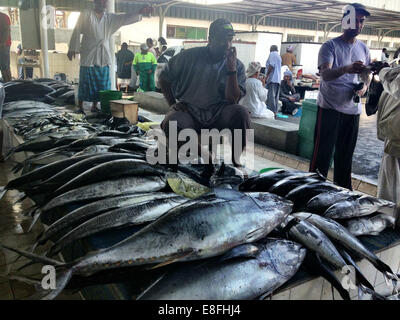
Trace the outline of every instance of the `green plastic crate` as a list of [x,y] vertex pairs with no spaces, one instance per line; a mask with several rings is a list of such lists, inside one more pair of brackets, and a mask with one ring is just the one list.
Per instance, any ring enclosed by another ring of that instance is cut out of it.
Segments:
[[111,114],[110,105],[110,103],[109,102],[113,100],[118,100],[122,99],[122,92],[118,91],[108,90],[104,90],[99,92],[100,97],[101,107],[102,112],[107,114]]

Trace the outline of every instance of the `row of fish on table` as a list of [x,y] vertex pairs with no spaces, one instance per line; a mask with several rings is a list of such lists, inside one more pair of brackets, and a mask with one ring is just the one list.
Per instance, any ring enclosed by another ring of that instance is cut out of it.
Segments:
[[[365,258],[389,280],[396,284],[399,276],[364,245],[356,236],[378,234],[387,227],[395,227],[395,221],[391,214],[395,209],[395,204],[340,188],[314,173],[277,169],[245,179],[241,177],[229,177],[229,165],[216,172],[224,182],[224,187],[207,184],[205,193],[192,199],[186,198],[171,191],[167,180],[171,172],[178,170],[179,175],[184,176],[190,172],[193,179],[204,183],[200,173],[203,165],[189,165],[173,168],[163,165],[151,165],[146,162],[146,151],[157,147],[156,141],[150,139],[136,126],[123,125],[112,130],[102,122],[78,120],[71,115],[52,113],[30,114],[26,100],[4,108],[13,112],[15,133],[24,137],[25,142],[11,150],[8,156],[18,152],[35,153],[14,167],[15,172],[22,170],[22,175],[0,189],[1,198],[9,189],[18,190],[36,203],[28,214],[33,218],[31,228],[38,219],[51,221],[30,249],[25,251],[3,245],[7,249],[14,251],[35,263],[54,265],[57,271],[57,289],[49,291],[38,289],[37,298],[54,299],[64,288],[79,287],[87,280],[92,286],[109,277],[111,282],[119,277],[138,283],[136,299],[204,299],[211,300],[264,298],[274,293],[297,274],[301,268],[314,275],[323,276],[335,287],[343,299],[351,298],[332,271],[350,265],[355,266],[357,286],[376,299],[387,299],[374,291],[373,285],[364,277],[354,261],[355,258]],[[82,240],[126,227],[135,228],[122,240],[64,263],[55,255]],[[38,248],[50,243],[49,249],[42,256],[36,253]],[[231,181],[230,189],[226,187],[226,181]]]
[[35,101],[51,104],[55,104],[64,105],[68,104],[75,105],[75,93],[74,86],[64,81],[44,78],[31,80],[16,80],[8,82],[4,84],[5,98],[4,102],[6,103],[16,101],[20,101],[24,100]]

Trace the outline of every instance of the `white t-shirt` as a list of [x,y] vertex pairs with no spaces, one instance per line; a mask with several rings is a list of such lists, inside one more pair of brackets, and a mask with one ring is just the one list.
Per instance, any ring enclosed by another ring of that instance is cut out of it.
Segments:
[[246,95],[240,100],[239,104],[247,107],[250,112],[252,118],[263,118],[274,119],[274,113],[268,109],[265,102],[268,96],[268,90],[264,88],[261,81],[255,78],[248,78],[246,81]]

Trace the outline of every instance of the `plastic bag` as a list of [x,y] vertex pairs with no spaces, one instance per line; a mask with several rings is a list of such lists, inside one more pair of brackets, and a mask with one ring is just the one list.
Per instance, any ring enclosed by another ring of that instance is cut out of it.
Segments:
[[371,116],[375,114],[378,110],[378,104],[382,94],[384,90],[384,88],[381,82],[374,79],[371,82],[368,92],[367,100],[365,105],[366,111],[367,116]]
[[168,184],[173,191],[175,193],[179,195],[187,198],[194,199],[203,195],[210,192],[210,189],[196,182],[185,175],[181,173],[169,173],[167,176],[167,180]]

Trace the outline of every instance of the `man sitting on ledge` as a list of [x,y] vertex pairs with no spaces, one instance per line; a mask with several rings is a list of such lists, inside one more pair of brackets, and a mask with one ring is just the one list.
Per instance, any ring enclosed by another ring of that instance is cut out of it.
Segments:
[[[194,129],[198,133],[203,129],[216,129],[220,131],[228,128],[232,134],[232,162],[236,167],[240,167],[239,159],[246,145],[246,130],[250,128],[250,116],[248,110],[243,106],[236,104],[245,94],[245,84],[246,78],[244,65],[237,57],[236,50],[232,45],[234,33],[231,23],[224,19],[218,19],[210,25],[209,36],[209,44],[205,47],[199,47],[186,50],[171,59],[166,67],[160,75],[160,85],[163,93],[171,109],[160,126],[168,138],[170,122],[176,122],[178,131],[185,129]],[[236,128],[241,130],[242,143],[236,144],[233,132]]]

